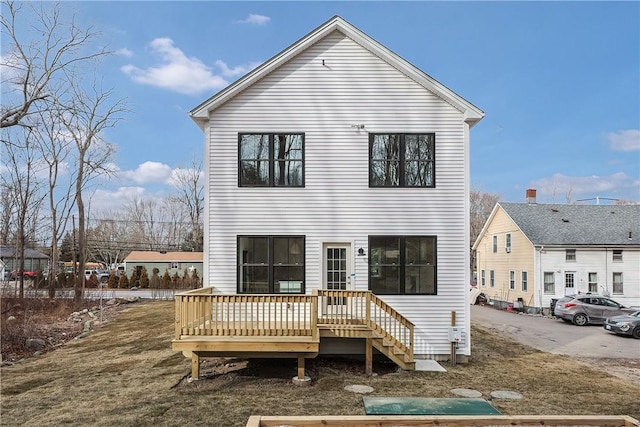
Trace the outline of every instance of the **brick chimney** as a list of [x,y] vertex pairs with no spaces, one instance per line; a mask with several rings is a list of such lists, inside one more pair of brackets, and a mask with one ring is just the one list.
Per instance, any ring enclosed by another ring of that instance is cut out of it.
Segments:
[[536,189],[527,189],[526,192],[526,202],[529,204],[536,204]]

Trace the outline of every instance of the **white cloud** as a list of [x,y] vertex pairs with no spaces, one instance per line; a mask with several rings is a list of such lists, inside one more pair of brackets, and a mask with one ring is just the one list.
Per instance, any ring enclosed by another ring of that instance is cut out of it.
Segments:
[[149,46],[152,52],[160,57],[162,61],[159,65],[143,69],[131,64],[123,66],[121,70],[136,82],[168,89],[184,94],[191,95],[222,88],[228,84],[225,79],[213,73],[211,68],[195,57],[187,57],[182,50],[174,46],[174,42],[169,38],[157,38],[152,41]]
[[529,188],[536,188],[543,195],[548,196],[550,202],[561,203],[565,203],[568,195],[574,201],[584,196],[618,197],[632,199],[637,199],[640,189],[640,181],[629,176],[623,172],[619,172],[608,176],[568,176],[558,173],[551,176],[532,181]]
[[2,55],[0,55],[0,74],[2,74],[2,81],[12,81],[12,83],[20,83],[14,80],[17,79],[22,75],[22,68],[24,67],[18,55],[14,52],[9,52]]
[[139,184],[158,183],[168,183],[172,174],[172,168],[165,164],[151,161],[147,161],[139,165],[137,169],[133,170],[123,171],[120,172],[120,176],[131,180]]
[[[181,181],[191,181],[197,172],[192,168],[182,168],[178,167],[178,168],[172,170],[171,175],[166,182],[173,187],[178,187],[181,185]],[[199,179],[201,183],[204,178],[204,172],[200,171],[198,179]]]
[[119,56],[129,57],[133,57],[134,55],[133,51],[127,48],[122,48],[115,51],[115,54]]
[[260,65],[260,62],[255,62],[247,64],[249,65],[237,66],[231,69],[223,60],[217,60],[215,63],[221,70],[223,76],[228,77],[236,77],[245,74],[253,69],[259,65]]
[[606,136],[612,150],[617,151],[629,152],[630,151],[636,151],[640,150],[640,130],[636,129],[632,129],[630,130],[625,130],[615,133],[608,133]]
[[120,187],[114,190],[107,190],[100,188],[96,189],[91,198],[90,203],[92,212],[112,211],[116,211],[120,209],[126,201],[132,198],[141,197],[147,194],[147,190],[142,187],[133,186],[129,187]]
[[263,15],[255,14],[249,14],[245,19],[237,21],[240,23],[254,25],[258,25],[260,26],[265,25],[269,22],[271,18]]

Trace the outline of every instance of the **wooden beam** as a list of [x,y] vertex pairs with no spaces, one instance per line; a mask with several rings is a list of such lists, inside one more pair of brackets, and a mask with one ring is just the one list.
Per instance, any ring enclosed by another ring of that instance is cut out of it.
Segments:
[[420,427],[436,425],[443,425],[464,427],[469,425],[480,426],[542,425],[549,426],[601,426],[638,427],[638,420],[628,416],[605,416],[535,415],[493,416],[393,416],[386,415],[373,416],[251,416],[246,427],[279,427],[283,425],[294,425],[298,427],[325,427],[332,426],[374,427],[413,426]]
[[372,339],[367,337],[366,341],[365,354],[365,374],[367,375],[371,375],[373,371],[372,370],[372,353],[373,355],[372,346]]
[[196,352],[192,352],[191,363],[191,372],[192,370],[191,377],[194,379],[199,379],[200,375],[200,358],[198,353]]
[[304,355],[298,355],[298,366],[297,375],[299,380],[304,380],[305,376],[305,359]]

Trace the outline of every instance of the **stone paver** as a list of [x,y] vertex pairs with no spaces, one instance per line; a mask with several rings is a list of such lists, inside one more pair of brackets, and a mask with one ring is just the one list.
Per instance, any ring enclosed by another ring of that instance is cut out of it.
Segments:
[[372,387],[364,385],[349,385],[344,388],[344,390],[356,393],[363,394],[367,394],[373,392],[374,390]]

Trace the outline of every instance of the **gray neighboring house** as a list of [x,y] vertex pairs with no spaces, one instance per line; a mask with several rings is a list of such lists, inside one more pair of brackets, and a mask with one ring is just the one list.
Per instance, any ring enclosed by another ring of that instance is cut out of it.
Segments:
[[474,245],[477,255],[478,287],[497,303],[516,304],[521,303],[528,308],[549,308],[551,300],[570,294],[591,292],[606,295],[627,306],[640,306],[640,205],[580,205],[536,204],[534,195],[529,203],[497,203]]
[[[30,272],[45,271],[48,267],[49,258],[47,255],[33,249],[25,248],[24,255],[24,272]],[[2,245],[0,248],[0,268],[2,271],[2,279],[8,278],[10,272],[19,269],[19,262],[15,248],[11,246]]]
[[143,265],[147,270],[149,277],[152,275],[153,268],[158,268],[160,278],[167,270],[172,277],[176,272],[179,277],[183,277],[185,269],[191,274],[194,269],[197,271],[198,276],[202,279],[203,271],[203,252],[183,252],[179,251],[169,252],[147,251],[132,251],[124,260],[126,274],[130,277],[134,269],[141,269]]

